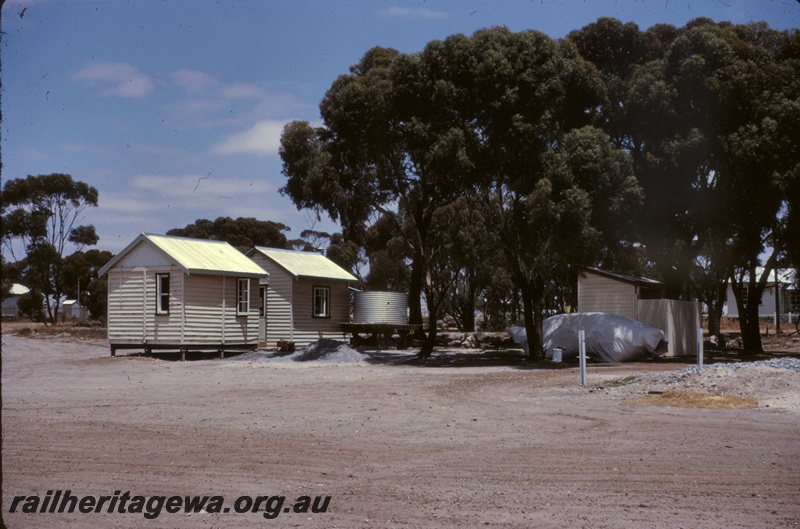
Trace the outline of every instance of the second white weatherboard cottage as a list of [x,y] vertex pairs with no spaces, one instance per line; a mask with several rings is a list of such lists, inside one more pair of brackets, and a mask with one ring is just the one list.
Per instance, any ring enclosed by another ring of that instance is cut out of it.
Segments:
[[141,234],[99,271],[99,276],[108,275],[108,336],[112,357],[117,349],[176,350],[183,354],[191,350],[209,350],[216,351],[257,349],[258,343],[259,303],[259,283],[268,276],[267,272],[227,242],[148,234]]
[[278,341],[289,341],[300,348],[326,336],[342,336],[341,324],[350,321],[350,292],[348,287],[358,281],[354,276],[320,253],[286,250],[263,247],[254,247],[247,254],[252,260],[269,273],[269,279],[264,281],[261,287],[263,302],[262,313],[265,317],[260,330],[261,344],[269,348],[275,347]]

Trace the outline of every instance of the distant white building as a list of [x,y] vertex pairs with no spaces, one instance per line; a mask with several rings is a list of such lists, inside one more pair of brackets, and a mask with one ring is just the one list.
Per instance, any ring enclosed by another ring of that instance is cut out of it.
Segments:
[[88,312],[87,308],[83,306],[76,300],[70,299],[65,299],[61,305],[61,312],[62,318],[85,319],[88,317]]
[[[759,317],[775,317],[776,311],[776,293],[780,291],[779,308],[781,315],[789,314],[796,315],[800,314],[800,292],[796,287],[797,269],[778,269],[777,274],[777,282],[775,278],[775,271],[771,272],[767,280],[767,285],[759,301]],[[738,308],[731,283],[728,282],[726,303],[724,314],[731,318],[738,318]],[[757,268],[757,280],[761,278],[764,268]],[[746,300],[748,296],[747,286],[744,286],[743,296]]]
[[20,297],[30,292],[29,288],[17,283],[13,283],[8,297],[2,301],[2,317],[16,317],[18,314],[18,301]]

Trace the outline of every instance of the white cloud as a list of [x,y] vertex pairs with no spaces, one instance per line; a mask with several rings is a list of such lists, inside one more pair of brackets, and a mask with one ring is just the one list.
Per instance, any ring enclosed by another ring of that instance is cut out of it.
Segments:
[[113,151],[107,147],[96,143],[72,141],[67,141],[60,146],[60,149],[65,152],[84,153],[98,155],[105,155],[109,154]]
[[[126,246],[140,233],[162,233],[174,228],[181,228],[200,219],[214,220],[219,217],[250,217],[284,223],[294,228],[288,236],[296,236],[305,227],[313,227],[308,211],[297,211],[293,204],[277,193],[278,182],[272,182],[263,177],[248,178],[210,174],[189,174],[173,175],[139,174],[119,188],[100,190],[99,207],[87,212],[85,223],[95,225],[101,238],[99,248],[117,252]],[[333,222],[327,220],[315,226],[320,230],[332,232],[338,229]]]
[[114,95],[132,98],[143,98],[151,92],[154,86],[150,77],[131,65],[126,63],[98,62],[90,65],[82,69],[73,76],[73,80],[104,89],[104,95]]
[[181,68],[170,75],[173,87],[181,88],[184,95],[168,106],[174,117],[198,128],[206,129],[220,126],[239,127],[261,120],[277,120],[304,113],[309,110],[309,105],[301,101],[292,93],[271,90],[266,83],[251,83],[241,82],[225,83],[208,73]]
[[264,90],[252,84],[244,83],[236,83],[225,86],[222,90],[221,93],[223,97],[233,99],[259,99],[268,95]]
[[258,122],[245,131],[233,135],[212,148],[213,153],[222,155],[241,154],[273,155],[278,153],[282,131],[288,121],[276,120],[266,120]]
[[378,16],[385,18],[419,19],[434,20],[439,20],[449,18],[447,13],[424,8],[408,8],[397,6],[392,6],[378,11]]
[[221,83],[214,77],[206,73],[198,71],[186,69],[181,69],[171,73],[172,82],[189,93],[202,93],[219,87]]

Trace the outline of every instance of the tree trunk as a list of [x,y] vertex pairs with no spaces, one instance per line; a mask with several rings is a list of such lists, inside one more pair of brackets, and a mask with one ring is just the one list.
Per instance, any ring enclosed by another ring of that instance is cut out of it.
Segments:
[[433,298],[432,294],[428,293],[427,297],[428,301],[427,305],[429,314],[429,319],[428,332],[423,342],[421,349],[418,356],[424,358],[430,357],[435,346],[437,333],[438,306]]
[[714,336],[718,339],[718,343],[721,343],[721,320],[727,292],[727,283],[721,282],[716,289],[713,296],[709,296],[706,303],[708,307],[708,328],[709,336]]
[[526,332],[528,347],[528,359],[540,359],[544,357],[544,353],[542,345],[542,320],[541,316],[542,302],[540,298],[537,298],[535,285],[526,281],[521,287],[524,311],[524,323]]
[[[423,322],[421,306],[421,296],[423,285],[423,276],[424,268],[421,256],[415,256],[412,262],[412,267],[410,275],[408,300],[409,308],[409,323],[421,326]],[[423,333],[422,329],[420,326],[415,333],[418,338]]]
[[708,305],[708,332],[709,336],[714,336],[718,339],[720,338],[721,312],[721,306],[718,308],[715,306]]
[[[745,301],[742,297],[743,283],[733,282],[734,295],[736,299],[739,316],[739,324],[744,351],[751,354],[759,354],[763,352],[760,333],[760,326],[758,316],[758,309],[761,292],[757,290],[756,282],[752,279],[748,281],[748,299]],[[755,270],[753,270],[750,277],[753,278]]]
[[428,331],[427,335],[424,340],[419,353],[418,356],[422,358],[426,358],[430,357],[434,349],[436,343],[437,333],[437,328],[435,320],[431,320]]
[[475,332],[475,304],[476,288],[474,285],[474,280],[469,280],[469,283],[466,288],[468,292],[462,315],[462,326],[464,332]]
[[744,351],[751,354],[759,354],[763,353],[763,349],[760,332],[760,326],[758,318],[758,309],[756,304],[755,309],[748,307],[745,309],[748,314],[745,318],[740,317],[740,327]]

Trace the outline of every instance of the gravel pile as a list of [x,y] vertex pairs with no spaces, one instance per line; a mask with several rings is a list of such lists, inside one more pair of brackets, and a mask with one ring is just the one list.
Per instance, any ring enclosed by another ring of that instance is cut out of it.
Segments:
[[705,365],[701,368],[694,366],[672,373],[673,375],[690,374],[696,374],[708,369],[726,369],[735,372],[743,368],[754,367],[764,367],[776,369],[785,369],[800,372],[800,359],[794,358],[782,358],[760,361],[727,363],[709,364]]
[[319,341],[309,344],[306,348],[291,355],[291,359],[298,362],[315,361],[340,362],[356,362],[364,360],[369,357],[359,352],[342,342],[329,339],[320,339]]
[[359,362],[369,359],[369,355],[360,352],[343,342],[329,339],[321,339],[291,354],[278,354],[270,352],[258,351],[231,357],[229,361],[236,362],[319,362],[340,363]]
[[763,361],[709,364],[700,368],[693,366],[677,371],[648,373],[637,375],[630,382],[619,385],[601,383],[593,388],[620,399],[624,399],[673,390],[756,398],[761,407],[773,407],[800,411],[800,359],[792,358],[782,358]]

